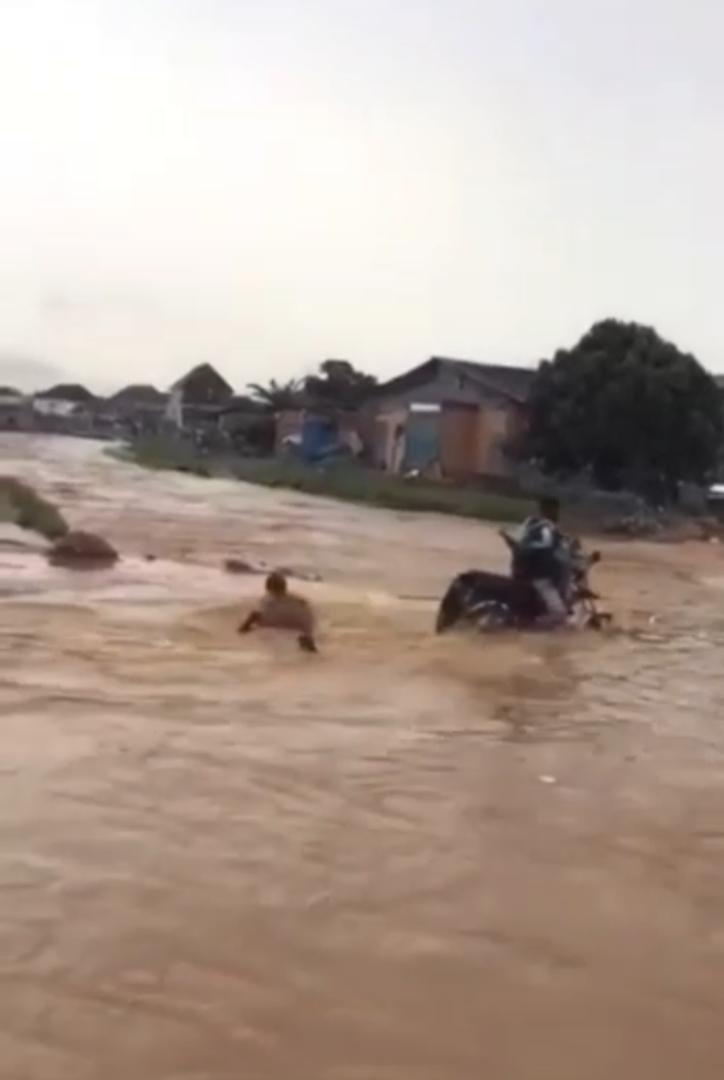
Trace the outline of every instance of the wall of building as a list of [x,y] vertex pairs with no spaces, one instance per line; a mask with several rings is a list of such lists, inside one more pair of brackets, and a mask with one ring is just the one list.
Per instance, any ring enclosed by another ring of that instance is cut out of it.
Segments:
[[443,406],[440,419],[440,464],[444,475],[452,477],[469,475],[477,471],[477,441],[479,406],[448,404]]
[[441,418],[441,466],[444,474],[453,477],[480,475],[499,476],[510,473],[510,462],[505,452],[511,430],[511,420],[517,412],[515,406],[489,403],[472,406],[448,404],[443,407]]
[[390,472],[397,472],[401,469],[404,456],[404,439],[397,438],[397,432],[406,425],[408,410],[406,405],[391,404],[386,402],[375,417],[373,433],[372,458],[373,464]]
[[525,428],[525,419],[523,409],[511,403],[505,408],[489,408],[482,410],[481,427],[482,433],[480,455],[480,461],[485,463],[484,474],[491,476],[509,476],[514,468],[508,450],[509,446],[521,435]]
[[53,398],[48,398],[36,397],[33,401],[33,407],[36,412],[42,416],[56,418],[68,418],[78,408],[78,402]]
[[302,428],[304,416],[304,410],[285,410],[277,413],[276,418],[275,441],[275,451],[278,455],[283,452],[285,441],[290,438],[297,438],[301,441]]
[[34,427],[34,415],[29,401],[19,400],[12,401],[7,399],[0,402],[0,430],[7,431],[31,431]]

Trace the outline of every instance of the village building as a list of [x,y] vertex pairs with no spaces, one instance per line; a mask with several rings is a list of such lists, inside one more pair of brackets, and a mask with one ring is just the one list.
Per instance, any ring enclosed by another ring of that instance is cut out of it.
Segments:
[[408,471],[435,472],[446,477],[463,479],[476,476],[507,477],[514,468],[508,450],[525,429],[527,400],[535,373],[533,369],[434,357],[426,362],[376,388],[364,409],[367,421],[367,436],[373,464],[392,472]]
[[216,370],[212,365],[205,363],[195,367],[175,383],[172,387],[168,399],[165,412],[166,423],[179,429],[197,430],[216,426],[219,414],[234,396],[233,388]]
[[159,431],[168,404],[169,396],[150,384],[132,384],[119,391],[101,404],[96,417],[98,426],[113,429],[126,429],[138,434],[155,433]]
[[32,399],[15,388],[5,386],[0,388],[0,431],[31,431],[34,427],[34,418],[32,406]]
[[98,399],[85,387],[79,384],[58,384],[45,391],[34,394],[33,402],[35,411],[44,416],[55,417],[68,417],[82,407],[88,407]]
[[58,384],[45,391],[37,393],[33,396],[32,403],[37,428],[43,431],[82,435],[92,434],[95,421],[95,410],[99,401],[87,388],[79,384]]

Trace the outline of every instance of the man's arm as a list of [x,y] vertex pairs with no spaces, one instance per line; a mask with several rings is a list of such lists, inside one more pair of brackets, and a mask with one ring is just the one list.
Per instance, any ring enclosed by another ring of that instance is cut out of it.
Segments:
[[245,634],[249,632],[261,623],[261,615],[259,611],[253,610],[247,617],[238,627],[238,634]]

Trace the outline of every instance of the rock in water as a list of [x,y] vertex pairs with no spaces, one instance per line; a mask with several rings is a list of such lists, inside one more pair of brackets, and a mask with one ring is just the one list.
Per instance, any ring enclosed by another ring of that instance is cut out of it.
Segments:
[[[223,564],[224,569],[228,574],[245,575],[265,575],[270,572],[270,568],[264,561],[255,564],[239,558],[226,558]],[[309,582],[319,582],[323,580],[320,574],[313,572],[297,571],[287,567],[279,567],[277,571],[287,577]]]
[[227,558],[224,562],[224,568],[227,573],[234,574],[259,574],[264,572],[263,570],[254,566],[250,563],[244,560],[237,558]]
[[81,531],[72,531],[53,544],[48,553],[48,559],[52,565],[78,569],[95,569],[113,566],[119,559],[119,554],[108,541],[97,535]]

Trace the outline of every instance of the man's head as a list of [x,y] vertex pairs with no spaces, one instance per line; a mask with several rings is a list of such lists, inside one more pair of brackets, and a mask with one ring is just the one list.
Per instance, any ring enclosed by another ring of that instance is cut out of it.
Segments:
[[275,597],[280,597],[285,595],[287,591],[287,581],[285,575],[279,571],[275,571],[266,578],[266,590],[269,595]]
[[560,515],[560,504],[558,499],[553,496],[545,496],[539,500],[539,512],[541,516],[553,522],[558,522]]

